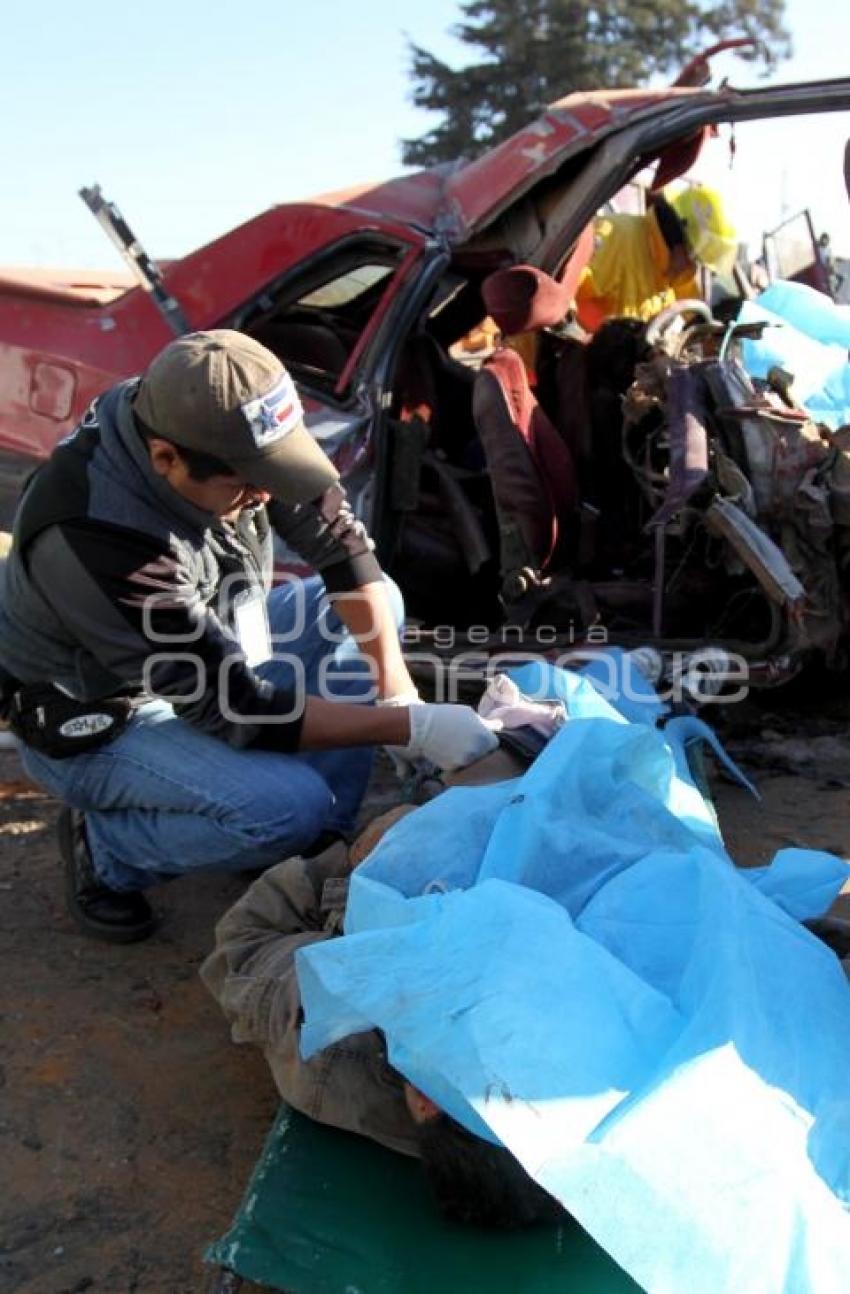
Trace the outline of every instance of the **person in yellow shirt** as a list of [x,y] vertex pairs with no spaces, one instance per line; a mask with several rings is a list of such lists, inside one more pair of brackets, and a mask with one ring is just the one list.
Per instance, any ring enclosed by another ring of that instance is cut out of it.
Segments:
[[584,271],[576,293],[578,320],[585,329],[593,333],[609,317],[632,317],[647,321],[676,300],[701,295],[695,275],[700,265],[721,273],[730,271],[737,249],[737,237],[717,192],[703,185],[694,185],[671,195],[658,195],[645,215],[618,213],[598,217],[594,227],[596,247],[590,262]]

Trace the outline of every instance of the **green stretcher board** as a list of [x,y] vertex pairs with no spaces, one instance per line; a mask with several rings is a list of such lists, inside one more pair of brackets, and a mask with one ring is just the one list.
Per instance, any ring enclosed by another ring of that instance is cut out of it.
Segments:
[[238,1212],[228,1232],[207,1251],[206,1259],[221,1269],[287,1294],[476,1294],[626,1294],[641,1290],[576,1223],[512,1232],[487,1231],[443,1222],[433,1205],[419,1163],[362,1138],[317,1124],[283,1106],[269,1135]]

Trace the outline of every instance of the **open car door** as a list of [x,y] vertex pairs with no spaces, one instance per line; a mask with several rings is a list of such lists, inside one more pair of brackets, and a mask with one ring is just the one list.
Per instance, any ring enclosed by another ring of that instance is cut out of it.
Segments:
[[764,262],[771,279],[791,280],[811,287],[829,296],[833,295],[828,269],[822,257],[815,234],[810,212],[806,209],[785,220],[773,230],[765,233],[763,241]]

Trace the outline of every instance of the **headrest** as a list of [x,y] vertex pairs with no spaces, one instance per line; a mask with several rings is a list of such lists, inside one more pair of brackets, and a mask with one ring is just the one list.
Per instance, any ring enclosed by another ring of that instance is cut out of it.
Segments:
[[482,296],[488,311],[505,336],[555,325],[563,320],[572,301],[572,292],[540,269],[527,265],[519,265],[490,274],[482,283]]

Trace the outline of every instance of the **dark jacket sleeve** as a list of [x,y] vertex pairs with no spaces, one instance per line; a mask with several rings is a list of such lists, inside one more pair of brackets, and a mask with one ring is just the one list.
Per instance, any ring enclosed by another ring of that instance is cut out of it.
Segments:
[[388,1067],[383,1040],[375,1030],[350,1036],[305,1061],[300,1054],[302,1011],[296,966],[298,950],[339,934],[347,892],[348,861],[344,846],[339,845],[312,860],[290,859],[263,873],[216,926],[215,948],[201,968],[202,980],[219,1003],[230,1024],[233,1041],[257,1044],[264,1052],[281,1095],[288,1104],[320,1122],[373,1139],[403,1154],[420,1154],[415,1129],[405,1102],[401,1078]]
[[220,1003],[233,1029],[234,1039],[269,1046],[283,1046],[285,1034],[300,1027],[300,999],[295,968],[295,954],[299,948],[337,933],[347,894],[347,880],[338,880],[337,909],[328,908],[323,901],[323,888],[328,876],[345,877],[348,871],[347,847],[340,841],[316,860],[290,859],[266,871],[217,923],[215,948],[201,968],[202,979]]
[[178,558],[137,532],[76,521],[48,528],[32,545],[29,563],[30,575],[74,643],[131,690],[141,689],[170,700],[180,717],[233,746],[288,750],[297,749],[303,717],[303,700],[261,679],[247,664],[238,640],[201,599],[191,573],[183,568]]
[[347,592],[382,579],[382,572],[374,553],[374,544],[361,521],[354,515],[343,486],[333,485],[318,500],[302,505],[286,505],[274,500],[268,507],[270,521],[281,538],[321,575],[329,592]]

